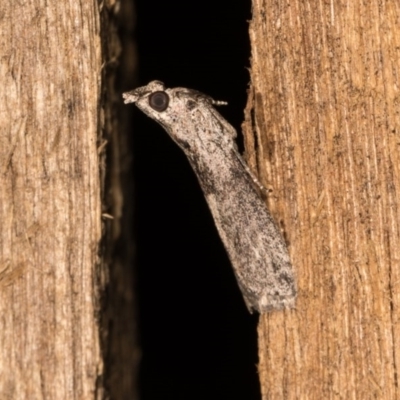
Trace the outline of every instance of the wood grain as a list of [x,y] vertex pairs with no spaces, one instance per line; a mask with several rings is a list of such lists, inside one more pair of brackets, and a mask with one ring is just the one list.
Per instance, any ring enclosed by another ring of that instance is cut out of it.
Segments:
[[101,207],[98,138],[101,125],[99,105],[102,61],[101,54],[99,11],[96,2],[77,2],[68,0],[63,2],[12,2],[2,7],[0,22],[1,59],[0,127],[0,397],[6,399],[55,399],[94,398],[101,395],[100,378],[103,370],[99,334],[99,285],[100,277],[99,242],[101,238]]
[[296,310],[262,315],[259,325],[259,369],[263,399],[399,399],[398,378],[400,339],[399,313],[400,297],[400,251],[399,240],[400,170],[399,80],[400,62],[400,7],[398,2],[326,1],[320,2],[253,0],[253,19],[250,26],[252,50],[251,84],[244,128],[246,150],[250,164],[258,173],[262,182],[270,189],[268,204],[285,233],[292,261],[298,277],[299,291]]

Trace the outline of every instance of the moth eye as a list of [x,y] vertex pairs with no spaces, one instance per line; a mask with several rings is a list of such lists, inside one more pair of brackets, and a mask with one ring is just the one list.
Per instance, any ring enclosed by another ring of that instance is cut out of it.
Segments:
[[152,93],[149,97],[149,105],[156,111],[161,112],[166,110],[168,106],[169,102],[169,97],[165,92],[161,91],[159,91]]

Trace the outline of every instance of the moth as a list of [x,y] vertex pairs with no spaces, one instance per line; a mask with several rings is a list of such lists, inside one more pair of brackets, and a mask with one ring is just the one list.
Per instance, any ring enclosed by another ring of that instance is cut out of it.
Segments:
[[219,233],[233,267],[234,272],[249,312],[255,310],[260,313],[294,307],[297,293],[296,282],[286,245],[281,234],[259,194],[256,181],[238,151],[235,143],[236,131],[216,110],[214,106],[225,104],[195,90],[184,88],[166,88],[161,81],[153,81],[146,85],[122,94],[126,103],[133,103],[148,116],[160,124],[183,151],[187,157],[199,181]]

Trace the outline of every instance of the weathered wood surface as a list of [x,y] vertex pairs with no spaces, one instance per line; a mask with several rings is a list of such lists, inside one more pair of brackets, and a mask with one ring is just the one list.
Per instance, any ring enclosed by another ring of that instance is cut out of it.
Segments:
[[294,267],[297,272],[299,291],[296,310],[265,315],[259,319],[259,369],[263,399],[395,399],[400,397],[397,379],[400,362],[400,247],[399,243],[400,171],[399,77],[400,65],[400,6],[398,2],[329,1],[321,2],[254,0],[250,32],[252,48],[251,88],[244,127],[246,148],[250,164],[258,173],[263,184],[272,190],[267,198],[270,208],[285,233]]
[[99,323],[99,287],[103,278],[99,255],[99,247],[101,236],[101,191],[99,153],[100,112],[101,52],[99,10],[96,2],[77,2],[68,0],[63,2],[9,2],[1,7],[0,30],[1,51],[0,138],[0,397],[6,399],[89,399],[101,396],[103,364],[100,348]]

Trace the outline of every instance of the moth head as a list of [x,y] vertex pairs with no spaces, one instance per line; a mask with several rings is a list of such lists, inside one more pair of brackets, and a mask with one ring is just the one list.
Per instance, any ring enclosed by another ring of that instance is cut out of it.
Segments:
[[177,121],[177,115],[184,117],[186,113],[195,109],[198,104],[211,106],[228,104],[226,102],[216,101],[209,96],[197,91],[190,89],[182,88],[166,89],[164,84],[159,81],[151,81],[148,85],[140,87],[130,92],[123,93],[124,103],[135,103],[145,114],[163,124],[164,126]]
[[152,81],[148,85],[140,87],[130,92],[124,93],[123,96],[125,103],[135,103],[138,108],[151,118],[160,124],[180,146],[187,149],[191,147],[196,139],[193,133],[199,125],[199,121],[207,121],[211,124],[218,114],[213,108],[214,105],[221,105],[227,103],[215,101],[209,96],[195,90],[184,88],[174,88],[166,89],[164,84],[159,81]]
[[130,92],[123,93],[124,103],[135,103],[135,105],[147,115],[164,126],[169,125],[169,114],[173,111],[173,107],[169,108],[171,101],[171,94],[169,93],[170,89],[166,89],[164,84],[159,81],[151,81],[148,85],[137,88]]

